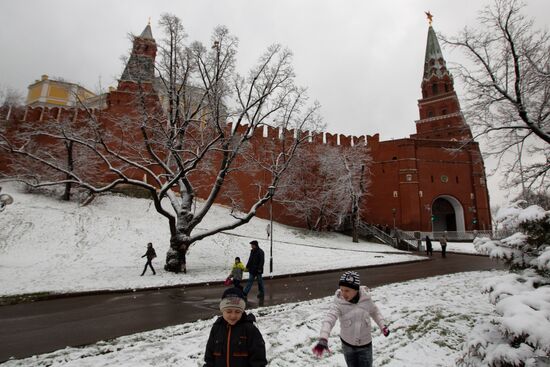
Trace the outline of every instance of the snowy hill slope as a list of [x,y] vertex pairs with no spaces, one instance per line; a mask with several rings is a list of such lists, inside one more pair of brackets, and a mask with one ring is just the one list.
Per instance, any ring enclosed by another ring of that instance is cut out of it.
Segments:
[[[100,196],[88,207],[79,207],[75,202],[63,202],[54,198],[23,192],[14,185],[3,184],[3,192],[11,194],[15,200],[0,216],[0,296],[39,292],[69,292],[108,289],[127,289],[224,280],[236,255],[245,262],[248,258],[250,240],[257,239],[269,258],[269,244],[265,231],[268,221],[256,218],[246,225],[229,232],[212,236],[192,246],[188,255],[188,274],[174,274],[163,271],[164,257],[169,245],[169,231],[166,219],[157,214],[150,200],[111,195]],[[275,223],[273,248],[274,268],[273,275],[399,262],[420,259],[384,245],[369,243],[353,244],[349,237],[334,233],[318,235],[299,229]],[[159,256],[153,263],[158,272],[155,277],[149,272],[143,278],[139,276],[145,262],[142,258],[147,242],[152,242]],[[228,209],[216,205],[199,228],[208,228],[228,220]]]

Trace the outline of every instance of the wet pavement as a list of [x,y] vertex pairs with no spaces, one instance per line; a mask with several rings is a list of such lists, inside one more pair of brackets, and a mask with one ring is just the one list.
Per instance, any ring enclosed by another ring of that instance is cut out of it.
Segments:
[[[189,287],[117,293],[61,298],[0,307],[0,363],[10,358],[23,358],[63,348],[67,346],[77,346],[89,344],[102,340],[202,319],[206,319],[219,314],[218,307],[220,296],[225,288],[221,285],[209,285],[198,287]],[[360,273],[362,283],[370,287],[438,275],[467,271],[495,269],[505,269],[504,265],[486,257],[451,253],[444,259],[436,255],[428,261],[354,269]],[[319,298],[332,295],[337,287],[338,279],[342,270],[314,274],[270,279],[268,273],[265,277],[266,296],[261,304],[256,297],[257,287],[256,282],[249,295],[250,307],[267,306]]]

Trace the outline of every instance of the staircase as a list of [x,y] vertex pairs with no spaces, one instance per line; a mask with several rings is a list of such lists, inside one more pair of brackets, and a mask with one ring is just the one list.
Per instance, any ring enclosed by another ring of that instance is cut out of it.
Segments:
[[377,239],[383,243],[397,248],[395,239],[383,231],[373,226],[367,224],[363,222],[359,221],[357,225],[357,229],[360,236],[371,236]]
[[401,245],[405,245],[406,246],[408,251],[412,250],[416,251],[420,250],[418,248],[418,241],[414,236],[407,232],[396,229],[397,235],[398,238],[401,243]]
[[417,240],[412,236],[406,232],[396,229],[394,233],[394,236],[388,234],[374,226],[368,224],[363,222],[359,221],[357,226],[358,234],[362,236],[371,236],[377,239],[383,243],[391,246],[398,249],[404,250],[411,251],[411,250],[418,251]]

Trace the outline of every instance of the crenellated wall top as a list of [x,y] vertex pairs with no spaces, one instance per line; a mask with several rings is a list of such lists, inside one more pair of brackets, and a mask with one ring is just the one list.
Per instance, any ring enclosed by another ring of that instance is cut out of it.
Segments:
[[[313,144],[336,146],[349,146],[366,145],[372,137],[367,135],[356,136],[340,134],[332,134],[328,132],[320,131],[310,131],[306,130],[302,131],[291,129],[285,129],[281,127],[275,127],[267,125],[262,125],[255,128],[251,133],[251,140],[267,139],[265,140],[281,139],[284,137],[297,137],[298,132],[302,136],[307,137],[306,142]],[[242,134],[249,130],[249,124],[240,124],[236,129],[230,121],[226,126],[229,132]]]

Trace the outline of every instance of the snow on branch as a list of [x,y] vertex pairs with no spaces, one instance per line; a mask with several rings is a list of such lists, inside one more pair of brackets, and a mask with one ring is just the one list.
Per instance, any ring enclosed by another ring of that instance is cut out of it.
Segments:
[[457,362],[459,366],[531,366],[546,365],[550,358],[550,212],[536,205],[525,207],[525,202],[518,202],[498,211],[496,218],[507,231],[514,230],[513,234],[500,240],[483,238],[475,239],[474,244],[480,252],[505,261],[511,266],[512,272],[504,276],[487,279],[482,290],[489,295],[490,302],[495,305],[496,316],[492,317],[489,322],[475,327],[470,337],[464,343],[463,354]]

